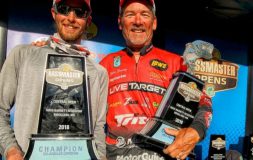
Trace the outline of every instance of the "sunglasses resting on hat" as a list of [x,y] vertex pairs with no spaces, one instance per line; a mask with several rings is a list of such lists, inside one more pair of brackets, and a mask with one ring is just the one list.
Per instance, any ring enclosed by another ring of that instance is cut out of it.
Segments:
[[58,3],[56,4],[55,5],[56,14],[57,13],[64,15],[66,15],[67,16],[72,10],[75,13],[76,17],[81,18],[86,18],[90,16],[90,12],[88,8],[86,8],[88,7],[84,5],[84,6],[80,8],[78,7],[72,7],[62,3]]

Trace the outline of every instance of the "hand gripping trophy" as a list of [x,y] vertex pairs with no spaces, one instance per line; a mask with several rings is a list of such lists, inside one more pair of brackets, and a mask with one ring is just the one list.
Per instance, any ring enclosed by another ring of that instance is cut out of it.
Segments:
[[194,69],[194,63],[198,58],[202,58],[210,60],[212,57],[212,53],[216,50],[212,44],[199,40],[186,44],[186,48],[183,55],[184,62],[187,66],[188,69],[187,72],[179,72],[175,73],[172,81],[167,89],[167,90],[154,117],[148,120],[147,124],[145,126],[139,133],[135,135],[133,141],[142,141],[146,143],[150,144],[162,149],[173,143],[175,137],[170,135],[166,134],[164,130],[166,128],[178,129],[188,127],[190,126],[199,108],[199,104],[204,87],[205,83],[193,75]]

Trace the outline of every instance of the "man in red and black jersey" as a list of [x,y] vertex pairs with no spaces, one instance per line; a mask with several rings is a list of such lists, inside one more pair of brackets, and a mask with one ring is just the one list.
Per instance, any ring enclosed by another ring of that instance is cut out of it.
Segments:
[[155,5],[154,0],[120,0],[120,13],[118,19],[119,28],[122,32],[124,38],[126,42],[126,48],[115,53],[110,54],[103,59],[100,64],[107,68],[109,79],[109,88],[107,122],[108,128],[106,140],[107,146],[107,159],[167,159],[168,155],[173,158],[181,159],[185,159],[189,153],[193,150],[196,144],[205,137],[205,133],[209,125],[210,118],[212,115],[211,100],[203,94],[200,105],[201,108],[198,113],[192,124],[189,128],[183,128],[179,130],[167,129],[166,133],[176,136],[175,142],[162,151],[154,151],[147,146],[144,148],[140,148],[132,143],[131,138],[133,134],[139,132],[145,125],[148,119],[154,116],[165,93],[167,88],[170,84],[173,74],[179,71],[186,71],[187,67],[183,63],[183,58],[178,55],[155,47],[152,44],[153,31],[157,28],[157,19],[155,13]]

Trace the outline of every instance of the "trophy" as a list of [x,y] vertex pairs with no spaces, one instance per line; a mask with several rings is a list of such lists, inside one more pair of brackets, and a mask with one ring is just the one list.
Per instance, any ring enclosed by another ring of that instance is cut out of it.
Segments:
[[244,152],[244,157],[248,160],[253,160],[253,133],[248,136],[245,136],[244,141],[243,152],[244,150],[243,154]]
[[80,56],[57,54],[48,54],[44,79],[43,92],[41,98],[40,114],[37,134],[31,135],[29,147],[25,157],[26,160],[74,160],[93,159],[97,159],[98,155],[93,138],[92,121],[91,115],[90,98],[88,78],[86,71],[86,57]]
[[209,150],[208,159],[211,160],[225,160],[226,158],[226,150],[225,135],[211,135],[210,140]]
[[[162,149],[173,143],[175,137],[171,135],[166,134],[164,130],[166,128],[178,129],[186,127],[189,127],[193,120],[198,110],[199,103],[202,93],[201,91],[204,87],[204,82],[200,80],[192,75],[186,72],[177,72],[174,76],[172,81],[167,90],[155,115],[154,118],[148,120],[148,121],[144,128],[137,134],[133,136],[133,141],[141,141],[145,143],[150,144],[157,147]],[[189,156],[195,156],[192,152]]]
[[249,158],[248,159],[252,160],[253,158],[253,134],[251,134],[250,136],[250,140],[249,144],[250,142],[249,147],[249,155],[248,153]]

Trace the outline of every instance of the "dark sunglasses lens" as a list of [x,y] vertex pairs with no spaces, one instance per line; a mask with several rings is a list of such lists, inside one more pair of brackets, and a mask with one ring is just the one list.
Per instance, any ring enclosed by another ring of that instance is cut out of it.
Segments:
[[55,6],[57,7],[57,12],[61,14],[67,15],[69,12],[69,7],[65,5],[59,5]]
[[75,8],[73,9],[77,17],[82,18],[86,18],[87,16],[87,11],[80,8]]
[[64,15],[68,15],[70,13],[68,12],[74,11],[76,16],[79,18],[87,18],[89,15],[88,9],[85,5],[83,8],[73,8],[69,6],[62,4],[58,4],[60,5],[56,5],[57,12]]

